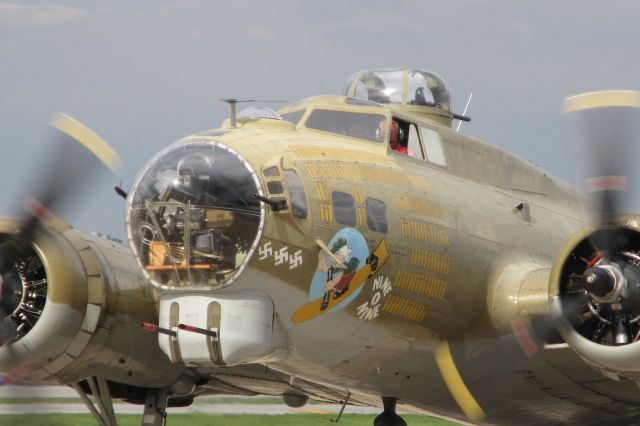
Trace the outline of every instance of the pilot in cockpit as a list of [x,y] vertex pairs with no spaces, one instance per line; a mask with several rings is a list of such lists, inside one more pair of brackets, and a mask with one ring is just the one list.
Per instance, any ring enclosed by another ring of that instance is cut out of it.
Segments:
[[408,153],[408,148],[406,143],[407,142],[403,140],[401,130],[399,126],[397,121],[393,120],[392,119],[391,123],[389,144],[390,144],[391,149],[399,153],[407,155]]
[[[406,141],[403,140],[401,130],[396,119],[391,121],[389,136],[389,145],[391,149],[399,153],[407,155],[408,153],[408,149]],[[386,128],[386,122],[384,121],[380,123],[379,131],[382,136]]]

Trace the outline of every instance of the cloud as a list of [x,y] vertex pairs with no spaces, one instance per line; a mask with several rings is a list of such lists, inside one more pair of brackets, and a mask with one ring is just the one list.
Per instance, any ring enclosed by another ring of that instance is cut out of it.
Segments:
[[0,26],[11,27],[35,27],[57,25],[70,21],[86,17],[90,14],[85,10],[77,8],[52,4],[38,5],[26,5],[17,3],[5,2],[0,2]]

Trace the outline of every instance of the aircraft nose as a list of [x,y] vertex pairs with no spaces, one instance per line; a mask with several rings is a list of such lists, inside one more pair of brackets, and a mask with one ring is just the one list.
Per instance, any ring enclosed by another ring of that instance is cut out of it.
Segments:
[[218,288],[231,284],[243,270],[256,247],[262,232],[265,214],[264,206],[254,195],[263,195],[259,179],[248,161],[227,145],[212,140],[199,140],[179,143],[161,152],[148,163],[136,179],[127,199],[126,224],[129,243],[145,276],[159,289]]

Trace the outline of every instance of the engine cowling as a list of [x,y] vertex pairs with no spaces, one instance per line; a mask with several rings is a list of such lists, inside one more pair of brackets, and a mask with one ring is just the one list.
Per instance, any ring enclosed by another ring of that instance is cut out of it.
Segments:
[[640,230],[635,219],[621,218],[616,226],[585,227],[570,238],[557,257],[551,272],[549,288],[551,318],[566,342],[587,362],[606,376],[616,379],[622,376],[638,380],[640,376]]
[[[86,242],[72,228],[60,221],[53,221],[51,229],[42,227],[31,247],[30,251],[19,258],[3,278],[1,301],[5,309],[4,315],[5,331],[0,349],[0,370],[6,374],[12,374],[23,380],[43,381],[65,368],[80,354],[95,331],[103,311],[104,299],[104,284],[101,279],[98,265]],[[0,224],[0,235],[7,236],[16,232],[21,222],[11,219],[1,219]]]
[[[21,255],[3,275],[0,286],[0,319],[3,323],[0,344],[0,372],[12,380],[37,384],[72,383],[94,376],[101,376],[118,383],[157,388],[172,384],[181,374],[185,367],[172,364],[158,347],[156,336],[143,330],[140,322],[157,322],[157,307],[153,293],[144,282],[131,252],[120,244],[98,237],[85,236],[61,220],[54,219],[36,234],[30,250]],[[19,229],[20,221],[3,217],[0,221],[0,242]],[[154,366],[151,370],[144,366]]]

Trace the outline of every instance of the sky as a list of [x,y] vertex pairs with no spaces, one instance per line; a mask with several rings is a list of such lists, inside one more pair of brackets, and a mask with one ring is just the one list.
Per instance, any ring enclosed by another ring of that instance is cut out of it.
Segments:
[[125,161],[117,177],[106,174],[59,214],[81,230],[124,237],[124,202],[112,189],[121,182],[127,191],[137,172],[155,152],[190,133],[219,126],[228,115],[227,106],[216,100],[224,97],[295,100],[318,94],[341,94],[348,77],[360,69],[384,67],[409,67],[429,69],[443,77],[451,87],[454,111],[461,113],[471,92],[474,97],[468,112],[473,122],[463,124],[462,131],[525,158],[561,178],[572,181],[575,158],[560,111],[562,99],[575,93],[604,89],[640,89],[640,25],[640,2],[579,0],[566,1],[460,0],[343,1],[257,0],[212,1],[194,0],[164,1],[0,1],[0,175],[5,182],[0,199],[0,213],[14,212],[27,182],[47,165],[47,121],[60,110],[82,121],[107,140]]

